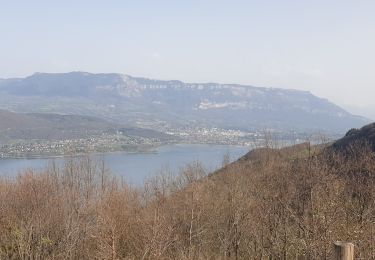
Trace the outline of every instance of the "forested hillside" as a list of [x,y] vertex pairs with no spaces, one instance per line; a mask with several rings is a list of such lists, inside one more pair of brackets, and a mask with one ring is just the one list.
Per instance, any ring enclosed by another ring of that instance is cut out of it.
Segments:
[[338,240],[353,241],[357,259],[374,259],[375,197],[375,154],[369,145],[363,143],[359,146],[354,141],[345,149],[334,149],[328,144],[316,146],[306,144],[280,149],[269,147],[252,151],[236,162],[226,165],[219,171],[207,174],[199,162],[187,165],[176,178],[165,172],[149,180],[141,187],[132,187],[110,175],[104,164],[92,160],[88,157],[81,160],[68,160],[63,168],[52,166],[42,173],[24,172],[14,180],[1,179],[0,186],[0,258],[5,259],[208,259],[330,259],[332,252],[332,242]]

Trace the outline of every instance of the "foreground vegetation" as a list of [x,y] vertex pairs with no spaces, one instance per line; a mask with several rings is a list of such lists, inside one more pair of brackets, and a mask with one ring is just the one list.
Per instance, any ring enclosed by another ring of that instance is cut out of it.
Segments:
[[0,259],[327,259],[331,258],[332,242],[336,240],[349,240],[355,243],[357,257],[364,259],[375,259],[375,156],[369,146],[356,146],[346,153],[341,153],[318,149],[311,149],[308,144],[285,149],[259,149],[250,153],[245,157],[208,176],[199,162],[187,165],[176,177],[164,170],[156,177],[149,180],[141,187],[129,187],[124,180],[111,176],[102,162],[92,161],[90,157],[66,161],[64,167],[51,166],[43,172],[26,171],[13,180],[3,178],[0,182]]

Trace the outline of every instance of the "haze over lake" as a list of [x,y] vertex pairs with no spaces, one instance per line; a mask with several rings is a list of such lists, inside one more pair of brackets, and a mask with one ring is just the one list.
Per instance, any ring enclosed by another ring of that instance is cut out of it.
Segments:
[[[104,159],[106,165],[113,174],[124,177],[122,178],[132,184],[140,184],[146,178],[164,169],[168,169],[176,174],[180,168],[191,162],[197,161],[201,161],[205,168],[209,171],[213,171],[221,166],[224,155],[229,154],[232,162],[248,152],[251,147],[241,146],[215,145],[202,145],[178,144],[172,145],[162,146],[156,149],[154,153],[128,153],[124,152],[108,153],[97,155],[93,155],[94,159],[100,160]],[[0,174],[4,176],[14,176],[26,169],[44,170],[50,163],[54,161],[60,164],[64,161],[63,157],[56,159],[4,159],[0,160]]]

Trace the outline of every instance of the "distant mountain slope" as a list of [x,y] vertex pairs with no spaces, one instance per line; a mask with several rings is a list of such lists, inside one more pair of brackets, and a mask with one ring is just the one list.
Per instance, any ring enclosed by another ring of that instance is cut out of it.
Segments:
[[170,136],[153,130],[136,128],[125,127],[124,125],[110,122],[102,119],[89,116],[71,115],[65,115],[41,113],[16,113],[3,110],[0,110],[0,142],[6,140],[16,140],[20,139],[25,140],[39,139],[48,140],[57,140],[83,138],[104,134],[113,134],[120,133],[127,136],[130,136],[146,138],[157,138],[163,140],[169,140]]
[[91,135],[96,135],[108,132],[116,132],[121,126],[116,124],[110,123],[104,120],[92,117],[85,116],[71,115],[45,114],[27,114],[15,113],[3,110],[0,110],[0,139],[25,139],[29,140],[34,139],[66,139],[87,137]]
[[369,122],[364,118],[353,115],[325,99],[318,98],[309,92],[293,90],[254,87],[234,84],[201,83],[184,83],[180,81],[164,81],[139,78],[118,74],[94,74],[83,72],[72,72],[59,74],[37,73],[29,77],[18,79],[8,79],[0,81],[0,107],[23,112],[39,112],[81,114],[108,118],[138,126],[162,127],[166,125],[173,126],[190,126],[195,125],[213,127],[232,128],[252,130],[256,129],[273,128],[281,130],[324,130],[336,132],[342,132],[346,129],[359,126]]

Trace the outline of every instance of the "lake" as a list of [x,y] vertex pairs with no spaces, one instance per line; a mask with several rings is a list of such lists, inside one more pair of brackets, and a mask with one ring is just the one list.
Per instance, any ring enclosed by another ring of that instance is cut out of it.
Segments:
[[[106,153],[98,155],[93,154],[93,158],[104,159],[107,166],[113,174],[123,177],[128,183],[134,184],[138,184],[142,183],[144,179],[166,168],[170,169],[173,173],[177,173],[180,168],[193,161],[201,161],[206,169],[210,172],[221,167],[224,155],[229,154],[232,162],[245,154],[249,151],[250,147],[240,146],[216,145],[180,144],[168,145],[157,148],[154,153],[130,153],[124,152]],[[47,167],[49,163],[53,160],[57,163],[63,162],[63,158],[55,159],[0,159],[0,175],[5,176],[14,176],[26,169],[42,170]]]

